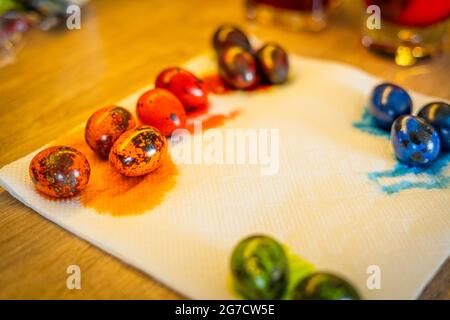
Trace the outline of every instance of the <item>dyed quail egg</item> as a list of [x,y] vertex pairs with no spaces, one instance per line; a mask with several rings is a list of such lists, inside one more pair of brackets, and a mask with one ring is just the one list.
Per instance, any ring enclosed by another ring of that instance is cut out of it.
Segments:
[[236,247],[233,252],[231,259],[231,269],[234,287],[241,296],[246,299],[280,299],[285,292],[288,280],[288,264],[286,255],[281,245],[276,241],[268,236],[258,235],[243,239]]
[[165,89],[155,88],[144,93],[139,99],[137,105],[137,113],[139,118],[143,123],[157,128],[163,135],[168,136],[177,128],[183,128],[186,122],[186,115],[183,106],[177,97]]
[[118,106],[109,106],[98,110],[89,119],[85,128],[85,139],[90,148],[100,156],[107,159],[112,146],[122,133],[137,126],[131,113],[127,110]]
[[408,93],[402,88],[394,84],[388,83],[383,83],[374,88],[371,95],[368,106],[369,112],[373,117],[376,125],[381,128],[386,130],[390,130],[392,124],[397,117],[411,113],[412,105],[412,101]]
[[84,155],[79,151],[73,148],[65,146],[54,146],[46,149],[38,153],[32,160],[29,167],[29,172],[31,179],[37,190],[49,196],[59,198],[63,198],[75,196],[86,187],[90,177],[90,166],[88,161]]
[[296,300],[360,300],[360,296],[354,287],[345,280],[335,275],[327,273],[318,272],[310,275],[305,278],[298,283],[293,292],[293,299]]
[[396,119],[391,128],[391,140],[396,157],[402,162],[408,165],[415,166],[427,166],[431,163],[438,157],[440,149],[440,139],[436,130],[422,118],[410,115],[405,115]]
[[438,133],[440,138],[442,148],[450,151],[450,105],[444,102],[433,102],[426,105],[419,111],[418,116],[424,119],[433,126]]
[[247,37],[243,31],[237,27],[232,25],[223,25],[216,30],[213,36],[213,46],[217,53],[221,53],[225,49],[231,46],[236,46],[241,47],[250,52],[252,51],[251,45]]
[[155,87],[166,89],[175,95],[181,102],[187,112],[193,111],[206,108],[208,105],[208,93],[205,86],[202,81],[189,71],[179,68],[170,68],[161,72],[156,79]]
[[258,80],[257,71],[257,66],[254,58],[252,54],[244,49],[243,48],[234,46],[235,47],[229,47],[222,52],[219,56],[219,74],[224,82],[237,89],[248,89],[257,84]]
[[256,58],[258,66],[258,70],[263,80],[271,84],[281,84],[287,81],[289,68],[288,56],[286,52],[280,47],[274,44],[266,44],[260,49],[256,52]]
[[161,164],[167,152],[167,143],[166,139],[156,128],[148,126],[143,126],[127,131],[121,135],[114,144],[109,155],[109,160],[112,166],[120,173],[126,176],[141,176],[149,173],[157,169]]

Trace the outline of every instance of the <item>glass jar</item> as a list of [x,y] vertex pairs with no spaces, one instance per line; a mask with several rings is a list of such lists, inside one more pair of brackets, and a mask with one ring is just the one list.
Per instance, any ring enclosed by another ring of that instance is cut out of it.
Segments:
[[251,20],[255,20],[265,24],[279,24],[293,30],[319,31],[325,28],[327,24],[328,17],[331,11],[338,6],[340,0],[246,0],[247,17]]

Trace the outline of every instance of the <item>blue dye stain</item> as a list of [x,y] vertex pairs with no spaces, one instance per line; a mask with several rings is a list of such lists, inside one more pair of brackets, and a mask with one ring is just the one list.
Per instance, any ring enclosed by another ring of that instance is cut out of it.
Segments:
[[384,138],[389,138],[391,134],[387,131],[377,127],[373,118],[370,114],[367,107],[365,107],[362,115],[361,119],[352,123],[352,126],[357,129],[361,131],[372,135],[386,137]]
[[[382,171],[368,173],[368,178],[379,186],[382,192],[391,195],[409,189],[444,189],[450,187],[450,176],[442,174],[444,170],[450,161],[450,152],[440,154],[436,161],[426,168],[409,166],[399,162],[395,165],[393,169]],[[363,132],[373,135],[390,139],[390,133],[377,127],[367,108],[365,106],[361,119],[352,123],[353,127]],[[403,180],[400,179],[408,175],[420,175],[427,175],[428,182]],[[399,178],[398,182],[388,185],[383,184],[378,180],[383,178]]]
[[[381,190],[385,193],[390,194],[394,194],[404,190],[413,189],[444,189],[450,187],[450,176],[444,175],[443,171],[450,161],[450,153],[442,154],[429,168],[412,167],[402,163],[397,163],[392,170],[388,170],[368,173],[368,178],[378,184]],[[390,185],[384,185],[380,183],[379,178],[400,178],[411,174],[426,174],[429,181],[425,182],[401,180]]]

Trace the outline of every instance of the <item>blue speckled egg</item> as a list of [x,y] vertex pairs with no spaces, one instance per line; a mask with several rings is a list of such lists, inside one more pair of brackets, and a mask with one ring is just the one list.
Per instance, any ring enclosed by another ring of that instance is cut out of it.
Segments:
[[377,126],[386,130],[390,130],[392,124],[397,117],[411,113],[412,105],[412,100],[408,93],[402,88],[394,84],[388,83],[382,83],[374,88],[371,95],[368,106],[369,112],[373,117]]
[[410,115],[405,115],[396,119],[393,124],[391,130],[391,140],[396,157],[402,162],[408,165],[415,166],[427,166],[433,162],[438,157],[440,150],[440,139],[436,130],[422,118]]
[[441,142],[441,146],[443,149],[450,150],[450,105],[444,102],[433,102],[426,105],[419,111],[418,116],[425,119],[429,123],[436,129],[440,137]]

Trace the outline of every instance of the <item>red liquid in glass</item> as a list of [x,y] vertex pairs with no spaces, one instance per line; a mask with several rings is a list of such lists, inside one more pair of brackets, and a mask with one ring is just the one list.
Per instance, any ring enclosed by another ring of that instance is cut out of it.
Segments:
[[376,5],[380,7],[382,20],[385,20],[393,23],[410,27],[427,27],[443,21],[450,16],[450,0],[366,0],[366,5]]

